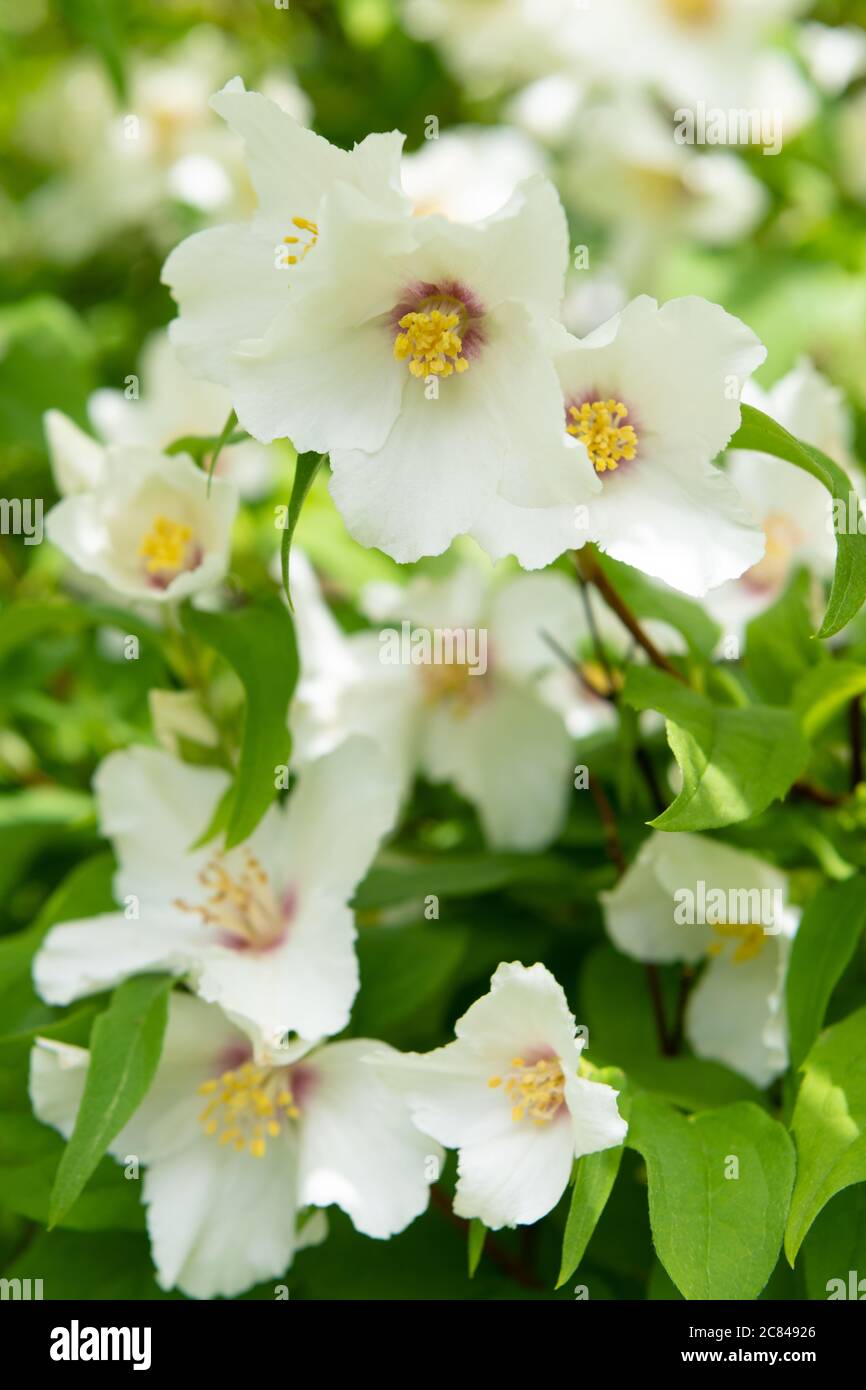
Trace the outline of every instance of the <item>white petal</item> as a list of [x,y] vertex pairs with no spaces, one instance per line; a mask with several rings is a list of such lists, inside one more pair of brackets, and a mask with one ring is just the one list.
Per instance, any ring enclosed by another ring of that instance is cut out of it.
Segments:
[[90,919],[62,923],[49,930],[33,962],[33,979],[37,991],[46,1002],[61,1005],[85,995],[112,988],[131,975],[150,971],[185,972],[206,939],[202,930],[193,925],[185,927],[172,920],[153,917],[132,921],[126,919],[122,913],[109,913]]
[[245,338],[260,338],[284,306],[290,302],[291,288],[286,269],[277,265],[277,249],[286,231],[284,220],[258,218],[247,224],[233,224],[207,229],[188,237],[173,251],[163,267],[162,278],[178,304],[180,316],[169,325],[169,338],[182,363],[192,374],[226,384],[231,358],[237,344]]
[[455,1213],[467,1219],[479,1218],[490,1229],[534,1223],[552,1210],[566,1189],[573,1160],[573,1134],[567,1119],[563,1116],[538,1126],[526,1121],[511,1122],[509,1128],[493,1139],[461,1148],[454,1205]]
[[136,746],[110,754],[100,765],[94,780],[101,832],[112,841],[119,867],[115,880],[115,893],[119,901],[133,894],[141,904],[165,911],[176,897],[201,896],[196,876],[215,852],[213,846],[191,853],[191,847],[205,830],[230,779],[221,769],[189,766],[163,750]]
[[217,1004],[271,1041],[291,1030],[309,1038],[336,1033],[346,1026],[359,983],[353,914],[349,908],[326,893],[301,888],[297,912],[289,924],[285,943],[269,950],[240,952],[214,945],[201,951],[195,966],[195,987],[201,998]]
[[350,533],[363,545],[375,546],[402,564],[443,552],[457,535],[469,530],[493,499],[501,477],[504,441],[479,376],[482,357],[465,372],[442,381],[438,398],[426,399],[424,383],[407,375],[401,411],[384,444],[375,453],[336,449],[332,455],[331,494]]
[[291,1263],[296,1246],[296,1158],[290,1138],[285,1136],[269,1145],[263,1158],[257,1159],[204,1137],[171,1155],[155,1160],[146,1173],[143,1190],[152,1252],[161,1288],[177,1287],[193,1298],[235,1297],[255,1283],[282,1275]]
[[570,656],[575,654],[578,641],[585,633],[586,624],[577,583],[558,573],[522,575],[509,580],[494,592],[489,618],[489,640],[495,652],[497,666],[525,679],[562,664],[546,642],[544,634],[550,635]]
[[513,554],[524,569],[534,570],[546,567],[567,550],[579,548],[590,538],[584,519],[587,515],[588,502],[566,503],[552,507],[522,507],[510,502],[499,494],[488,505],[471,529],[471,535],[491,558],[497,560]]
[[[478,704],[468,713],[454,713],[446,703],[429,715],[423,738],[422,760],[425,773],[434,781],[450,781],[476,806],[486,837],[492,846],[530,851],[540,849],[553,840],[563,825],[572,778],[572,742],[560,714],[543,701],[540,695],[528,685],[490,675],[490,696],[480,695]],[[487,676],[468,678],[487,682]]]
[[85,1084],[90,1053],[85,1049],[43,1038],[37,1038],[30,1054],[29,1093],[35,1115],[43,1123],[56,1129],[67,1139],[73,1130]]
[[331,753],[305,768],[288,802],[285,861],[287,876],[297,883],[302,897],[307,884],[346,902],[368,870],[383,837],[393,828],[401,789],[375,743],[366,738],[352,737]]
[[97,485],[102,475],[104,464],[104,448],[60,411],[51,409],[45,413],[44,426],[55,482],[61,496],[89,490]]
[[790,944],[790,935],[781,931],[778,936],[768,936],[760,953],[752,959],[735,963],[728,952],[712,960],[689,998],[686,1016],[686,1036],[697,1055],[721,1062],[747,1077],[760,1087],[765,1087],[787,1068],[788,1046],[784,993],[784,983]]
[[607,931],[617,948],[628,956],[646,962],[693,961],[703,958],[712,937],[711,931],[706,925],[678,924],[675,920],[675,892],[681,888],[695,890],[696,879],[702,876],[702,854],[707,842],[694,835],[655,832],[642,846],[636,859],[613,890],[601,895]]
[[712,588],[747,571],[764,553],[764,535],[744,506],[731,480],[705,460],[693,456],[689,466],[668,468],[661,454],[638,458],[606,475],[601,494],[588,503],[589,531],[604,552],[692,596],[701,597]]
[[418,1130],[450,1148],[459,1148],[466,1144],[482,1142],[506,1132],[511,1123],[509,1106],[503,1103],[503,1094],[487,1084],[498,1069],[467,1043],[459,1040],[425,1054],[378,1053],[372,1063],[384,1082],[406,1101]]
[[515,962],[500,964],[492,978],[490,992],[475,1002],[454,1026],[457,1038],[470,1044],[484,1060],[497,1061],[496,1070],[506,1068],[512,1057],[549,1049],[561,1059],[565,1068],[578,1064],[583,1041],[575,1040],[576,1026],[562,987],[546,967],[539,963],[529,967]]
[[620,1116],[617,1105],[618,1092],[608,1085],[567,1072],[565,1076],[565,1097],[570,1116],[573,1135],[573,1154],[576,1158],[622,1144],[628,1128],[626,1121]]
[[299,1191],[301,1205],[338,1205],[349,1215],[358,1231],[384,1239],[400,1231],[427,1208],[430,1182],[441,1169],[441,1149],[413,1127],[408,1110],[364,1059],[385,1046],[358,1039],[324,1046],[308,1062],[315,1079],[303,1101],[300,1128]]
[[297,122],[275,102],[257,92],[246,92],[237,77],[211,99],[210,104],[244,140],[253,181],[262,209],[285,214],[287,225],[294,214],[314,220],[321,198],[334,181],[351,181],[370,195],[389,199],[399,208],[404,204],[400,194],[400,159],[403,137],[397,132],[370,135],[350,152],[338,148]]

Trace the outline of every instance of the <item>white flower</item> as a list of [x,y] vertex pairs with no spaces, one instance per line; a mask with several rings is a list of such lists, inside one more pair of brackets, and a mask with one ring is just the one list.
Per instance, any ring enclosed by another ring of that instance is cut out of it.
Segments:
[[780,121],[782,138],[790,138],[815,111],[814,95],[787,54],[771,46],[774,28],[805,9],[809,0],[605,0],[605,4],[575,5],[575,21],[567,33],[577,72],[587,79],[617,91],[638,86],[660,93],[669,107],[697,107],[698,103],[727,112],[761,108]]
[[[184,436],[219,436],[232,407],[226,388],[193,377],[179,361],[164,330],[152,334],[142,347],[137,396],[130,399],[126,390],[103,388],[96,391],[88,401],[89,418],[99,438],[109,445],[149,445],[162,449]],[[254,500],[268,494],[276,480],[273,453],[252,439],[225,446],[220,452],[215,475],[234,483],[242,497]]]
[[427,1054],[392,1055],[377,1062],[378,1073],[405,1097],[418,1128],[459,1153],[454,1211],[466,1218],[480,1218],[489,1229],[533,1223],[550,1212],[565,1190],[576,1158],[621,1144],[628,1129],[616,1106],[617,1091],[579,1075],[583,1037],[579,1037],[562,988],[543,965],[500,964],[492,979],[490,992],[474,1003],[455,1025],[456,1041]]
[[[234,1297],[256,1282],[282,1276],[298,1250],[325,1239],[325,1216],[318,1211],[299,1221],[301,1209],[336,1204],[347,1213],[360,1233],[383,1239],[399,1232],[427,1207],[429,1179],[438,1171],[438,1147],[414,1129],[403,1106],[377,1077],[365,1057],[388,1055],[385,1045],[359,1039],[318,1046],[298,1042],[275,1054],[255,1054],[249,1039],[215,1007],[174,992],[161,1059],[150,1091],[108,1150],[122,1164],[132,1153],[146,1168],[142,1187],[152,1254],[161,1288],[177,1287],[192,1298]],[[36,1116],[68,1137],[73,1128],[90,1061],[87,1050],[39,1038],[31,1054],[30,1094]]]
[[[464,562],[447,580],[416,579],[407,586],[371,586],[365,597],[367,612],[383,628],[344,636],[323,603],[311,573],[298,551],[292,577],[302,669],[292,716],[294,747],[313,758],[354,732],[372,737],[407,791],[416,772],[435,782],[449,781],[476,807],[487,839],[494,847],[533,850],[547,845],[561,829],[572,790],[573,766],[572,736],[611,725],[615,717],[602,696],[606,676],[593,657],[577,585],[560,574],[519,575],[497,584],[479,565]],[[545,633],[584,668],[583,682],[546,643]]]
[[[834,573],[836,546],[830,500],[823,485],[802,470],[773,456],[736,450],[729,453],[728,473],[744,502],[764,530],[766,546],[763,558],[737,578],[710,592],[706,605],[727,633],[741,636],[748,621],[776,601],[797,565],[807,565],[821,580],[829,580]],[[743,399],[778,421],[794,436],[819,448],[851,474],[853,490],[862,491],[862,477],[850,458],[853,438],[851,415],[841,391],[831,383],[804,357],[766,393],[753,382],[747,383]]]
[[730,245],[745,237],[761,216],[769,199],[761,183],[750,174],[742,160],[730,151],[713,149],[703,154],[672,139],[670,123],[646,97],[632,92],[592,104],[575,124],[564,152],[560,187],[564,200],[580,220],[588,214],[610,229],[612,243],[607,258],[634,283],[646,284],[655,262],[683,238],[711,245]]
[[659,307],[652,298],[641,296],[582,340],[569,339],[557,359],[568,431],[585,444],[603,487],[588,503],[573,495],[574,505],[528,508],[501,503],[488,528],[475,530],[478,540],[494,558],[513,552],[525,568],[546,565],[581,538],[596,540],[608,554],[695,597],[741,573],[762,556],[763,541],[730,480],[711,463],[740,423],[740,394],[746,378],[765,359],[765,349],[745,325],[716,305],[694,296],[677,299]]
[[[321,272],[322,251],[330,237],[331,208],[325,197],[340,185],[353,189],[370,215],[389,213],[409,219],[409,204],[400,190],[400,154],[403,137],[396,133],[372,135],[346,153],[302,126],[265,95],[245,91],[241,78],[233,78],[209,103],[244,141],[246,157],[259,206],[251,221],[208,229],[184,240],[167,259],[162,275],[178,303],[181,316],[169,327],[172,342],[184,362],[193,373],[234,388],[237,352],[250,350],[248,340],[261,345],[272,325],[285,325],[310,278]],[[305,343],[306,357],[322,363],[317,332]],[[332,363],[333,375],[345,374],[346,360]],[[359,243],[351,260],[354,272],[364,251]],[[303,439],[292,436],[299,449],[308,447]],[[370,249],[374,260],[381,250]]]
[[459,222],[471,222],[493,214],[505,204],[521,181],[543,170],[545,161],[539,149],[523,132],[506,126],[496,127],[459,126],[442,132],[435,139],[425,140],[416,153],[404,157],[401,174],[403,187],[417,217],[437,213]]
[[471,91],[479,87],[485,94],[490,88],[545,75],[568,58],[567,36],[574,25],[577,0],[403,0],[407,26],[418,39],[439,43],[447,60]]
[[271,1040],[291,1029],[308,1038],[336,1032],[346,1025],[358,985],[354,919],[347,904],[395,816],[397,790],[374,746],[356,738],[305,770],[286,804],[272,806],[245,844],[223,852],[219,838],[196,850],[193,846],[209,823],[229,780],[220,769],[185,765],[161,750],[137,747],[112,754],[100,765],[95,782],[101,829],[113,843],[118,862],[114,890],[122,910],[56,926],[47,935],[34,961],[34,982],[43,999],[58,1004],[108,988],[134,973],[165,969],[187,978],[204,1000],[217,1003]]
[[46,431],[60,491],[70,492],[46,515],[46,535],[85,574],[92,575],[124,598],[141,602],[178,602],[201,591],[214,588],[227,572],[237,500],[236,488],[224,479],[214,479],[208,496],[208,479],[187,454],[168,456],[149,446],[116,446],[104,450],[56,410],[46,413]]
[[[520,185],[504,209],[478,224],[456,224],[438,216],[412,218],[408,201],[396,188],[400,138],[372,135],[350,155],[299,129],[266,99],[232,84],[212,101],[244,133],[262,205],[254,223],[198,234],[169,257],[164,273],[181,307],[172,339],[192,369],[227,384],[241,424],[260,441],[288,436],[299,451],[330,451],[333,474],[330,490],[349,530],[364,545],[377,546],[402,563],[445,550],[456,535],[484,526],[500,501],[534,508],[589,495],[599,487],[582,447],[561,436],[561,397],[551,355],[562,333],[556,321],[562,297],[568,245],[565,220],[555,189],[540,174]],[[297,224],[292,264],[275,265],[274,249]]]
[[649,838],[616,888],[602,897],[607,930],[616,947],[642,962],[708,962],[687,1003],[685,1033],[696,1055],[725,1063],[763,1088],[786,1069],[788,1054],[784,987],[791,941],[799,924],[799,911],[787,903],[786,877],[767,863],[708,837],[692,834],[656,832]]

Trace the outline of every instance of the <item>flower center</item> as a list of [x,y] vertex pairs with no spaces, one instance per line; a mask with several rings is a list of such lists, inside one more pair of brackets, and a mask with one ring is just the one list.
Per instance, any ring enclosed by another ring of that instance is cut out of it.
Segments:
[[564,1103],[564,1075],[558,1058],[543,1058],[531,1064],[519,1056],[511,1060],[512,1071],[504,1079],[497,1075],[490,1077],[488,1084],[490,1088],[496,1088],[503,1085],[512,1107],[511,1118],[516,1122],[528,1117],[537,1125],[545,1124],[554,1118]]
[[301,235],[293,234],[283,237],[283,246],[298,248],[284,256],[283,263],[287,265],[294,265],[303,260],[311,249],[317,244],[319,233],[318,225],[313,221],[302,217],[293,217],[292,224]]
[[175,521],[159,514],[154,520],[150,530],[144,535],[139,546],[138,554],[145,559],[147,573],[152,576],[174,575],[185,568],[189,543],[192,537],[192,530],[190,526]]
[[591,461],[597,472],[601,473],[616,469],[621,460],[631,460],[635,458],[638,439],[633,426],[621,423],[628,417],[628,410],[624,404],[613,399],[605,401],[599,400],[571,406],[568,411],[569,422],[566,427],[568,433],[578,438],[586,447]]
[[433,663],[425,662],[419,668],[425,697],[432,703],[450,702],[457,713],[467,714],[489,690],[484,676],[477,667],[472,667],[467,663]]
[[263,950],[278,943],[283,937],[286,926],[286,903],[278,900],[268,876],[255,856],[246,851],[240,871],[227,868],[222,855],[218,853],[198,876],[199,883],[210,893],[203,905],[191,905],[179,899],[173,904],[181,910],[195,914],[207,925],[215,927],[228,938],[228,943],[240,949]]
[[596,694],[605,699],[621,691],[625,682],[624,677],[619,670],[606,668],[599,659],[591,658],[580,663],[580,671],[583,682]]
[[764,519],[765,551],[763,557],[742,576],[742,582],[749,588],[763,592],[780,586],[787,576],[793,554],[804,538],[801,532],[790,518],[781,513],[771,513]]
[[726,940],[735,939],[739,941],[732,955],[731,959],[734,964],[740,964],[750,961],[759,955],[764,947],[767,933],[760,923],[739,924],[735,923],[711,923],[712,929],[721,939],[710,944],[708,950],[709,956],[716,957],[723,952]]
[[218,1078],[212,1078],[198,1087],[198,1094],[211,1098],[198,1117],[206,1135],[217,1138],[221,1146],[231,1144],[238,1153],[246,1150],[255,1158],[265,1157],[268,1137],[276,1140],[289,1120],[298,1120],[300,1113],[293,1094],[288,1070],[260,1067],[249,1061],[235,1070],[226,1071]]
[[398,321],[398,327],[402,330],[394,339],[393,354],[396,361],[406,361],[411,374],[418,378],[434,375],[444,377],[465,372],[470,365],[463,353],[463,337],[469,316],[465,305],[457,298],[448,295],[421,300],[418,309],[405,313]]
[[673,20],[686,24],[698,26],[708,24],[716,17],[718,6],[718,0],[664,0],[665,7]]

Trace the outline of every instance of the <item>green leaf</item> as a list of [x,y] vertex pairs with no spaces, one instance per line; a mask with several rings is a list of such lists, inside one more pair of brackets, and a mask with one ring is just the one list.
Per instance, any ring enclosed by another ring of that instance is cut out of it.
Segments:
[[[607,1202],[618,1174],[623,1153],[623,1145],[582,1156],[576,1163],[570,1205],[563,1240],[560,1269],[556,1287],[561,1287],[572,1275],[578,1267]],[[625,1091],[626,1077],[616,1068],[593,1070],[591,1079],[611,1086],[619,1092],[617,1106],[623,1118],[628,1119],[630,1111],[630,1098]]]
[[[107,1229],[98,1233],[85,1233],[69,1230],[57,1230],[50,1233],[39,1232],[4,1272],[7,1278],[42,1279],[45,1299],[108,1302],[150,1300],[183,1300],[178,1292],[167,1293],[160,1289],[155,1280],[147,1235]],[[138,1184],[124,1181],[124,1187],[133,1188]]]
[[469,1222],[467,1255],[468,1273],[471,1280],[474,1276],[480,1261],[487,1235],[487,1228],[479,1218],[474,1218]]
[[[808,1297],[812,1300],[824,1300],[834,1291],[839,1294],[838,1285],[833,1289],[830,1281],[842,1279],[847,1297],[850,1293],[849,1284],[851,1270],[855,1272],[855,1281],[866,1280],[866,1183],[859,1183],[841,1191],[828,1203],[811,1228],[802,1245],[802,1263]],[[858,1302],[866,1293],[866,1283],[861,1294],[858,1289]]]
[[756,1105],[741,1103],[687,1117],[648,1094],[635,1097],[626,1144],[641,1153],[647,1165],[650,1217],[656,1253],[678,1289],[690,1300],[757,1298],[773,1272],[782,1241],[794,1175],[794,1150],[785,1128]]
[[802,1066],[803,1078],[794,1109],[791,1127],[797,1144],[798,1170],[785,1240],[786,1255],[792,1266],[803,1239],[820,1211],[837,1192],[852,1184],[866,1181],[866,1007],[827,1029],[812,1047]]
[[[30,1114],[6,1111],[0,1115],[0,1204],[5,1208],[41,1224],[48,1223],[53,1186],[64,1151],[63,1141],[55,1131],[40,1124]],[[117,1163],[107,1158],[96,1164],[86,1188],[59,1218],[58,1226],[69,1230],[86,1231],[112,1229],[139,1231],[145,1224],[138,1183],[124,1178],[123,1171]]]
[[789,790],[808,760],[809,748],[793,712],[768,706],[720,707],[664,673],[648,667],[632,667],[628,673],[623,699],[638,709],[656,709],[666,717],[668,742],[681,771],[684,786],[672,804],[649,824],[666,831],[698,831],[729,825],[756,815]]
[[809,903],[793,941],[786,980],[791,1066],[796,1069],[811,1048],[820,1030],[831,994],[853,954],[866,925],[866,875],[859,873],[844,881],[825,887],[818,891]]
[[720,634],[720,628],[698,603],[673,590],[654,583],[637,570],[597,551],[595,558],[599,566],[611,581],[622,599],[638,618],[663,622],[677,630],[685,639],[694,656],[705,658],[712,654]]
[[551,855],[491,854],[443,854],[427,857],[391,854],[382,855],[360,885],[354,900],[356,911],[367,911],[413,900],[422,901],[431,894],[441,898],[468,896],[490,893],[511,885],[544,884],[568,893],[574,891],[581,876],[567,861]]
[[406,1021],[413,1021],[421,1010],[442,997],[457,971],[467,948],[467,933],[463,929],[433,922],[422,926],[396,927],[367,927],[360,932],[357,947],[362,988],[356,1000],[352,1018],[352,1030],[356,1035],[377,1037],[391,1042],[393,1031]]
[[794,711],[800,718],[804,733],[811,739],[815,739],[830,721],[856,697],[866,692],[866,665],[841,660],[825,662],[805,674],[794,687],[792,706]]
[[44,453],[43,418],[46,409],[57,408],[84,426],[88,395],[96,385],[92,370],[94,347],[89,331],[68,305],[49,296],[39,296],[0,309],[0,436]]
[[75,1126],[60,1163],[50,1201],[49,1227],[55,1226],[77,1199],[112,1140],[135,1112],[148,1090],[159,1060],[168,1013],[168,997],[174,978],[167,975],[139,975],[120,984],[107,1011],[96,1019],[91,1036],[90,1063]]
[[852,531],[847,525],[849,502],[857,493],[843,469],[818,449],[797,439],[774,420],[755,408],[744,404],[741,408],[741,426],[729,443],[729,448],[756,450],[783,459],[803,469],[822,483],[847,520],[845,530],[836,529],[837,552],[835,572],[827,607],[818,637],[829,637],[838,631],[858,613],[866,596],[866,534],[860,534],[858,505],[858,528]]
[[784,593],[774,604],[749,622],[746,629],[745,666],[759,697],[771,705],[787,705],[796,681],[823,659],[825,650],[814,640],[810,600],[815,584],[807,571],[801,570],[794,574]]
[[47,901],[36,919],[26,930],[4,936],[0,941],[0,1014],[5,1034],[24,1032],[55,1016],[55,1011],[45,1006],[35,993],[31,980],[31,961],[42,939],[51,926],[58,922],[93,916],[112,909],[114,903],[111,887],[114,864],[111,856],[103,853],[77,864]]
[[[284,604],[275,597],[232,612],[214,613],[186,608],[183,622],[189,631],[220,653],[237,674],[245,690],[246,704],[239,760],[230,804],[218,809],[218,828],[225,828],[225,847],[230,848],[248,837],[276,796],[275,767],[287,766],[292,745],[287,723],[288,709],[298,676],[298,655],[292,619]],[[209,830],[215,834],[213,821]]]
[[286,520],[281,541],[281,570],[284,589],[290,608],[292,604],[290,589],[289,564],[292,540],[304,502],[319,468],[326,456],[315,452],[309,452],[298,455]]

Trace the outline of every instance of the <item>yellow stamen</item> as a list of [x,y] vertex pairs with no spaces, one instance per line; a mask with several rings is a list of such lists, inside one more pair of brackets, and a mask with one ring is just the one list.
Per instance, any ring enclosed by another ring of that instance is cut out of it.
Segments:
[[621,460],[631,460],[635,457],[638,440],[633,426],[621,424],[628,417],[628,411],[624,404],[613,399],[605,401],[584,402],[581,406],[571,406],[568,411],[571,421],[566,427],[568,433],[578,438],[586,447],[591,461],[598,473],[616,469]]
[[147,560],[146,570],[152,574],[169,571],[178,572],[183,568],[187,547],[192,535],[192,530],[190,526],[176,522],[162,515],[158,515],[154,520],[150,531],[143,537],[139,547],[138,554]]
[[283,913],[268,876],[257,859],[247,851],[244,855],[241,869],[228,869],[221,854],[217,854],[197,877],[208,894],[203,905],[191,905],[182,900],[175,900],[174,905],[181,910],[199,916],[202,921],[254,948],[261,949],[278,940],[284,929]]
[[672,19],[678,22],[694,25],[704,25],[710,23],[716,16],[718,8],[718,0],[664,0],[665,6]]
[[708,954],[713,957],[720,955],[724,949],[725,941],[729,939],[740,939],[731,957],[732,963],[739,964],[747,962],[758,956],[764,948],[767,933],[763,925],[759,923],[738,924],[720,923],[711,923],[712,929],[721,939],[710,944]]
[[197,1091],[204,1096],[212,1096],[222,1086],[220,1093],[206,1105],[199,1118],[206,1135],[215,1138],[222,1147],[231,1144],[237,1153],[247,1150],[253,1158],[265,1157],[268,1138],[277,1139],[287,1122],[300,1116],[285,1069],[267,1068],[248,1062],[235,1071],[226,1072],[218,1082],[212,1079],[201,1084]]
[[[516,1123],[528,1116],[535,1125],[542,1125],[553,1119],[564,1102],[564,1075],[558,1058],[543,1058],[529,1065],[520,1057],[514,1057],[510,1063],[514,1070],[505,1080],[505,1093],[511,1105],[511,1118]],[[495,1088],[502,1084],[502,1078],[497,1075],[489,1078],[488,1087]]]
[[297,235],[286,235],[282,240],[285,246],[296,246],[304,244],[300,256],[293,253],[285,256],[283,263],[291,266],[297,264],[305,258],[308,253],[317,243],[319,235],[318,225],[314,221],[302,217],[294,217],[291,224],[299,230],[308,234],[309,239],[305,241]]
[[395,338],[393,349],[394,358],[398,361],[406,361],[411,374],[419,379],[433,374],[443,378],[468,370],[469,362],[463,355],[462,331],[467,319],[465,308],[459,301],[445,298],[425,308],[404,314],[398,325],[404,331]]

